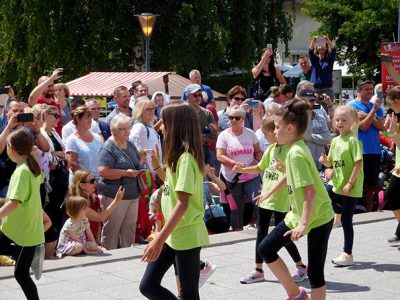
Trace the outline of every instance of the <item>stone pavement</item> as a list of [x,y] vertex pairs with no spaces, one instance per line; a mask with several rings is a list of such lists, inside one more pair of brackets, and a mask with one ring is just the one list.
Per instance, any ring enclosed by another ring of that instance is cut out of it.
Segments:
[[[400,251],[386,242],[394,232],[396,224],[391,212],[381,212],[356,215],[355,220],[354,266],[343,268],[336,267],[329,261],[341,253],[343,238],[342,228],[333,229],[330,240],[325,271],[328,292],[327,299],[400,299]],[[61,260],[53,260],[45,261],[43,277],[37,282],[40,299],[144,299],[139,292],[138,286],[146,265],[139,260],[144,246],[138,246],[110,251],[109,255],[93,256],[67,257]],[[241,285],[238,280],[254,267],[254,242],[255,229],[242,232],[237,232],[211,236],[211,246],[202,250],[201,258],[218,265],[217,270],[200,290],[201,299],[264,299],[285,299],[285,292],[270,271],[265,267],[267,281],[248,285]],[[24,295],[13,277],[13,267],[0,267],[0,299],[24,299]],[[172,268],[164,277],[164,285],[172,290],[176,289]],[[294,265],[284,248],[280,253],[290,270],[294,270]],[[304,259],[306,262],[306,238],[302,238],[297,244]],[[307,280],[299,284],[310,291],[309,281]]]

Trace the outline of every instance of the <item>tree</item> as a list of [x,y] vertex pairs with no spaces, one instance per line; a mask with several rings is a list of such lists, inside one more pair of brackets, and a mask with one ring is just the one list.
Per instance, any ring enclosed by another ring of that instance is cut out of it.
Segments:
[[335,40],[336,46],[338,50],[337,54],[338,62],[345,63],[349,66],[349,71],[357,76],[362,76],[379,78],[380,66],[380,62],[378,58],[381,43],[393,40],[393,35],[397,30],[398,0],[393,0],[310,0],[304,1],[303,12],[307,15],[320,22],[321,24],[316,34],[326,34]]

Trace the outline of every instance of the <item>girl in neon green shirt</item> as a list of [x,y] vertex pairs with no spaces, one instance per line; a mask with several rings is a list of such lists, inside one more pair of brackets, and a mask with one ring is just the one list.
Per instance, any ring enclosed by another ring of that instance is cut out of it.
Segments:
[[167,168],[165,185],[161,201],[162,210],[166,223],[158,235],[149,243],[144,252],[142,261],[149,262],[140,284],[140,292],[149,299],[178,299],[173,293],[161,286],[161,280],[171,265],[175,264],[180,284],[179,299],[200,299],[198,294],[200,263],[200,249],[209,243],[207,230],[203,220],[204,214],[203,198],[204,156],[200,133],[200,124],[196,111],[186,103],[176,102],[163,107],[162,118],[164,125],[164,157]]
[[336,108],[334,116],[334,124],[340,135],[332,140],[328,156],[322,155],[319,161],[327,167],[333,167],[333,176],[327,187],[333,206],[335,213],[340,217],[344,235],[344,244],[343,253],[338,257],[332,260],[332,263],[342,266],[349,266],[354,264],[352,252],[354,236],[352,220],[357,202],[358,198],[362,197],[364,176],[363,171],[363,155],[362,146],[356,135],[353,134],[352,129],[357,130],[358,116],[356,111],[351,106],[340,106]]
[[326,291],[324,273],[324,265],[326,257],[328,241],[332,226],[334,215],[330,199],[320,177],[310,152],[302,137],[307,127],[309,106],[305,100],[295,99],[286,104],[282,112],[275,120],[275,133],[278,143],[288,145],[288,150],[284,164],[278,164],[277,169],[285,173],[270,191],[259,196],[257,201],[261,203],[275,193],[286,186],[288,192],[291,209],[286,215],[285,219],[275,227],[273,231],[261,242],[258,249],[265,262],[284,287],[289,299],[308,299],[308,295],[304,289],[297,286],[293,280],[284,261],[277,254],[279,250],[291,240],[296,241],[308,233],[308,277],[310,281],[312,299],[326,299]]

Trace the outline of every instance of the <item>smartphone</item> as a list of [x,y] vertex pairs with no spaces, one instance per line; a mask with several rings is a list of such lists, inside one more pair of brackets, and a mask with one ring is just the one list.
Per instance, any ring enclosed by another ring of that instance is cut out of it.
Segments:
[[259,106],[259,102],[256,100],[251,99],[251,101],[250,99],[247,103],[249,108],[254,109],[254,108],[258,108]]
[[323,37],[317,37],[315,46],[318,47],[326,47],[326,39]]
[[382,100],[383,98],[383,92],[381,91],[377,91],[377,93],[376,94],[378,99]]
[[380,58],[381,62],[393,62],[393,57],[388,55],[381,55]]
[[33,122],[33,113],[19,113],[16,118],[17,122],[22,123]]
[[4,87],[0,88],[0,94],[8,94],[9,92],[9,87]]
[[122,177],[120,177],[120,187],[121,185],[124,189],[125,188],[124,185],[124,178]]
[[273,50],[272,49],[272,44],[267,44],[266,48],[269,49]]

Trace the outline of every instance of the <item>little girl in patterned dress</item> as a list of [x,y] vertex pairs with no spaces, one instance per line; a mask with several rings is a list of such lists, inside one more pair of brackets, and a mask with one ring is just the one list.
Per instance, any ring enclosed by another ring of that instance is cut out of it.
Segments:
[[66,209],[67,213],[70,217],[65,223],[61,231],[57,247],[57,257],[61,258],[62,256],[69,255],[78,255],[82,253],[91,254],[96,254],[104,252],[97,245],[90,227],[89,221],[86,216],[87,202],[85,198],[78,196],[71,196],[66,202]]

